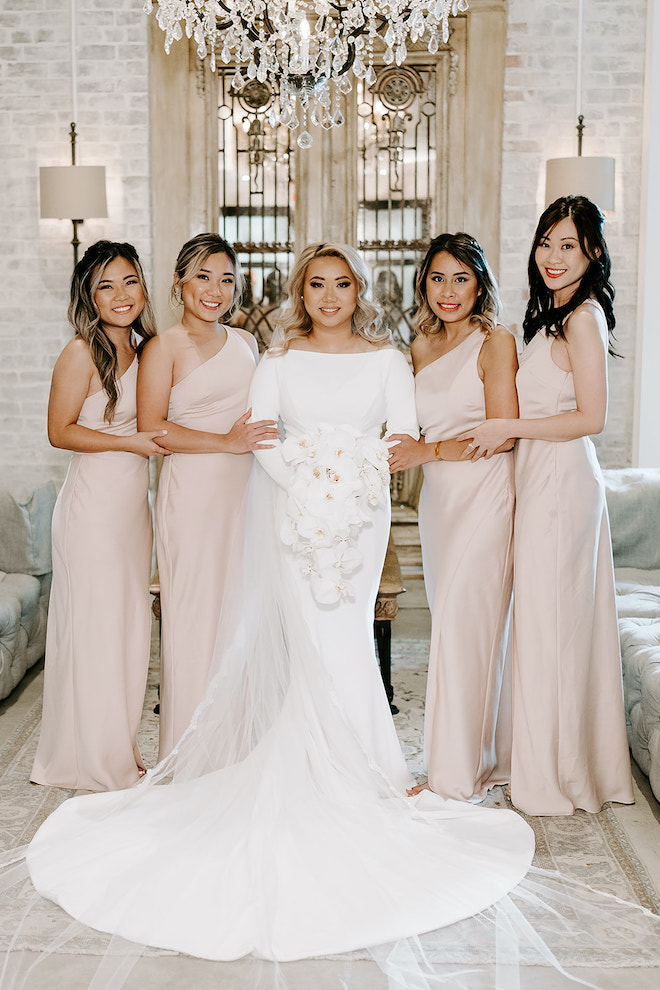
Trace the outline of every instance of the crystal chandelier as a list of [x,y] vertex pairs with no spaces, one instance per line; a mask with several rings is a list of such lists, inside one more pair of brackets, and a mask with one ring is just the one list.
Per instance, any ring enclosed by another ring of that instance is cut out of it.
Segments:
[[[382,57],[385,64],[403,64],[407,55],[407,44],[426,39],[428,51],[433,56],[449,36],[448,18],[468,8],[468,0],[158,0],[155,19],[165,33],[165,50],[169,53],[172,42],[184,36],[195,39],[199,59],[209,58],[213,71],[218,61],[238,65],[232,84],[238,91],[249,81],[279,85],[279,115],[271,110],[270,125],[283,124],[293,129],[302,127],[296,143],[303,149],[313,144],[307,121],[328,129],[344,123],[340,107],[341,95],[352,91],[349,71],[370,86],[377,80],[373,64],[375,43],[386,49]],[[155,4],[147,0],[143,9],[150,14]]]

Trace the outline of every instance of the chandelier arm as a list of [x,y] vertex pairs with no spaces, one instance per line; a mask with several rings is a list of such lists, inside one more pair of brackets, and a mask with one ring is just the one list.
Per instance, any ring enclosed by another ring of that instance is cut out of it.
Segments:
[[[202,12],[197,4],[192,0],[186,0],[186,7],[194,9],[199,25],[203,24],[204,20]],[[232,24],[231,20],[221,21],[216,18],[216,30],[227,30]],[[222,0],[218,0],[219,5],[228,13],[231,13],[231,8],[225,5]]]
[[[355,60],[357,53],[354,39],[367,31],[366,25],[362,25],[359,29],[351,29],[347,42],[349,47],[349,56],[341,69],[336,72],[337,76],[343,75],[351,69]],[[380,23],[377,28],[377,32],[380,36],[386,32],[387,21],[382,15],[379,18]],[[345,9],[336,4],[332,4],[337,10]]]
[[203,25],[203,14],[198,5],[194,0],[186,0],[186,8],[193,8],[197,17],[199,23]]
[[[254,41],[258,41],[260,37],[259,32],[254,29],[249,21],[240,16],[240,21],[247,36]],[[270,37],[274,32],[273,25],[267,13],[262,13],[261,19],[266,32]],[[216,30],[221,31],[229,29],[232,25],[231,19],[223,20],[216,18]],[[232,7],[223,2],[223,0],[217,0],[219,6],[229,14],[232,12]],[[193,0],[187,0],[188,6],[194,6],[201,23],[201,16],[197,7]]]

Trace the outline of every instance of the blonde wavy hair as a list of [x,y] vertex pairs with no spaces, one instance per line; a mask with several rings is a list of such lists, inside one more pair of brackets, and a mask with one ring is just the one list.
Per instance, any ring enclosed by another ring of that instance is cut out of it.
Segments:
[[442,252],[446,252],[473,272],[476,278],[479,291],[471,317],[471,322],[480,327],[483,333],[487,336],[495,329],[501,309],[501,303],[497,283],[485,257],[484,250],[478,241],[468,234],[461,232],[453,234],[443,233],[432,240],[426,255],[421,265],[416,284],[416,297],[419,308],[416,317],[416,325],[417,333],[426,336],[442,333],[444,329],[444,323],[432,310],[429,305],[426,290],[426,282],[434,256]]
[[136,250],[131,243],[100,240],[90,246],[75,267],[71,280],[68,319],[77,335],[88,344],[92,358],[108,400],[104,413],[105,422],[112,422],[119,395],[117,384],[118,368],[116,348],[106,333],[94,298],[107,266],[111,261],[121,257],[133,266],[144,295],[144,308],[131,327],[141,339],[136,346],[136,352],[139,357],[148,339],[156,335],[156,323],[142,267]]
[[327,243],[316,243],[307,246],[301,253],[296,261],[287,283],[287,301],[278,320],[276,331],[277,341],[271,348],[274,353],[285,354],[294,340],[308,336],[312,329],[312,321],[305,308],[302,296],[308,268],[311,262],[318,258],[339,258],[345,262],[357,284],[357,305],[352,317],[352,332],[371,343],[380,344],[388,342],[390,338],[389,329],[382,326],[382,311],[370,298],[369,274],[366,264],[355,249],[346,245]]

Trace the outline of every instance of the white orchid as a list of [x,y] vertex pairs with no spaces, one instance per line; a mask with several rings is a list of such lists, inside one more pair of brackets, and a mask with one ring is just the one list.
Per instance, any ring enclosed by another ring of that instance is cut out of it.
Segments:
[[375,437],[363,436],[349,426],[322,426],[312,434],[287,438],[282,445],[283,456],[293,469],[286,516],[280,529],[281,540],[300,558],[301,572],[309,577],[313,596],[319,604],[331,605],[353,596],[353,587],[346,577],[358,569],[362,562],[356,543],[360,528],[370,522],[373,509],[387,501],[389,486],[388,449],[385,442]]
[[322,518],[311,516],[305,516],[298,524],[297,529],[301,542],[305,545],[314,549],[333,546],[333,534],[329,525]]
[[317,602],[324,605],[334,605],[343,598],[353,598],[353,589],[351,584],[331,569],[321,572],[312,572],[311,577],[312,592]]
[[296,464],[308,461],[315,456],[314,439],[306,435],[298,437],[287,437],[281,445],[282,455],[284,459],[287,463]]

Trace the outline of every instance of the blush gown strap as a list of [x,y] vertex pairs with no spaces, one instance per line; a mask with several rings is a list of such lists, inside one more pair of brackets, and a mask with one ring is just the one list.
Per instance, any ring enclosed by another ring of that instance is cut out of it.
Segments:
[[[126,451],[109,451],[94,453],[74,453],[52,517],[53,575],[47,631],[42,728],[31,778],[34,783],[97,791],[125,788],[137,782],[142,761],[137,743],[148,670],[151,622],[148,593],[152,538],[151,517],[148,502],[148,459]],[[77,423],[88,428],[123,437],[136,433],[137,357],[119,381],[119,398],[111,425],[103,419],[108,396],[102,390],[85,399]]]
[[[252,461],[251,454],[213,453],[173,453],[164,459],[159,481],[155,516],[162,617],[159,758],[165,757],[180,739],[204,693],[214,645],[218,620],[227,582],[235,579],[239,566],[244,514],[244,497]],[[238,331],[227,326],[227,339],[221,350],[172,387],[167,420],[189,428],[223,434],[246,412],[249,386],[257,363],[249,345]]]
[[[510,678],[505,676],[513,570],[512,552],[514,491],[512,454],[504,452],[487,460],[469,461],[435,461],[425,464],[419,507],[419,525],[426,590],[432,617],[432,629],[425,713],[424,754],[430,789],[444,796],[464,800],[483,798],[490,787],[510,781]],[[483,422],[486,416],[484,387],[478,373],[477,361],[485,336],[477,329],[458,346],[419,371],[415,379],[417,411],[422,432],[428,442],[451,439]]]
[[[515,517],[513,649],[513,737],[511,795],[515,805],[531,815],[571,815],[576,808],[597,813],[606,801],[633,803],[630,763],[626,733],[610,532],[602,475],[592,442],[587,436],[560,443],[520,439],[515,452],[516,507]],[[577,408],[572,374],[556,366],[552,354],[553,337],[540,330],[523,352],[517,379],[522,419],[550,416]],[[592,303],[601,327],[605,351],[607,335],[604,317],[597,303]]]

